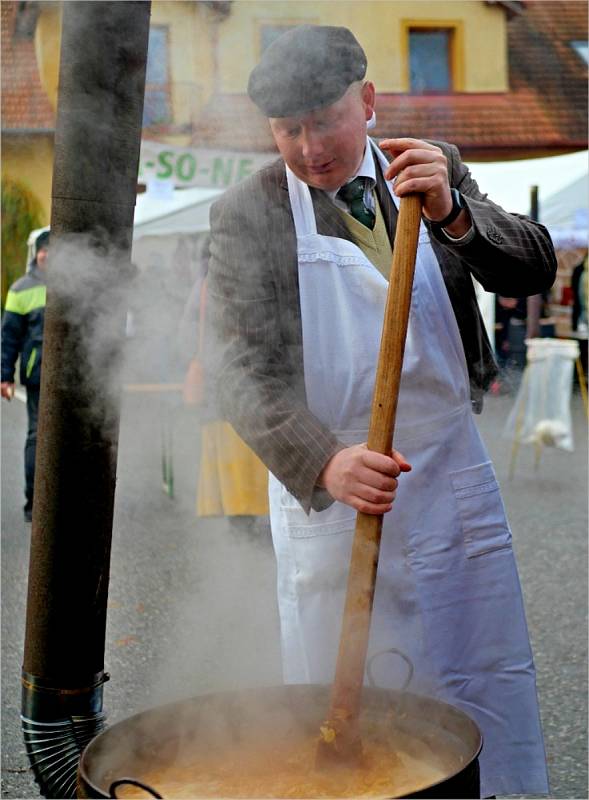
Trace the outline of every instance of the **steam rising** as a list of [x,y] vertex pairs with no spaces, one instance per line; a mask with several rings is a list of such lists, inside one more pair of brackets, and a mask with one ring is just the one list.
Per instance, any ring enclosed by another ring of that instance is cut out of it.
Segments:
[[53,239],[48,262],[48,284],[52,306],[53,302],[61,320],[72,335],[68,334],[70,350],[60,365],[63,371],[62,387],[74,386],[81,392],[86,404],[85,410],[96,425],[114,414],[119,395],[120,346],[125,323],[127,293],[132,271],[128,260],[121,251],[92,236],[80,234],[73,234]]

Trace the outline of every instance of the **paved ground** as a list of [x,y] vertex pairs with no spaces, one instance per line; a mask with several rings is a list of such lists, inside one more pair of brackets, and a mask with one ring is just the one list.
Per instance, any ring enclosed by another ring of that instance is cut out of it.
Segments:
[[[266,535],[260,534],[251,542],[234,536],[223,521],[205,526],[193,516],[198,426],[195,416],[176,405],[174,413],[176,498],[172,501],[161,490],[160,421],[165,410],[160,396],[126,395],[123,411],[105,665],[113,678],[104,691],[110,723],[168,699],[219,689],[279,683],[280,679],[273,559]],[[544,452],[538,470],[534,471],[532,451],[522,448],[513,481],[507,479],[509,445],[498,436],[513,401],[509,396],[489,398],[480,426],[494,459],[514,533],[539,677],[539,688],[554,798],[587,798],[587,470],[586,429],[579,395],[572,399],[577,450],[572,454],[551,449]],[[3,404],[2,461],[2,791],[5,798],[33,798],[39,796],[27,768],[19,721],[20,703],[19,675],[21,663],[30,529],[22,521],[21,482],[25,411],[22,403]]]

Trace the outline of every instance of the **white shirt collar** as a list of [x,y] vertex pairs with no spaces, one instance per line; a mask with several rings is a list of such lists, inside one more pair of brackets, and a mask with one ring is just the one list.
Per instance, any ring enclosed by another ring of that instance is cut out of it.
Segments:
[[364,177],[369,179],[372,185],[376,185],[376,172],[370,139],[367,136],[363,160],[358,170],[351,180],[357,177]]
[[[376,171],[373,154],[372,153],[372,146],[368,137],[367,136],[363,159],[358,170],[346,183],[349,183],[357,177],[363,177],[368,179],[369,185],[372,189],[376,184]],[[333,200],[334,200],[340,187],[334,191],[327,192],[328,196]]]

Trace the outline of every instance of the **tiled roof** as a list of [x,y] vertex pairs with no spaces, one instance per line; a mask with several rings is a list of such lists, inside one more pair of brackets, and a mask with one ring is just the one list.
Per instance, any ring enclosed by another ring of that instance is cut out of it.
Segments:
[[13,0],[3,0],[0,4],[1,18],[1,126],[4,133],[14,130],[53,130],[55,126],[55,114],[40,81],[33,39],[14,35],[18,3]]
[[393,135],[437,139],[454,142],[464,154],[480,156],[505,151],[505,155],[526,154],[535,151],[557,151],[581,149],[587,146],[587,134],[580,124],[574,128],[566,123],[568,117],[551,111],[549,103],[537,93],[522,87],[504,94],[468,94],[449,96],[422,96],[409,99],[406,95],[379,95],[377,102],[377,114],[378,124],[375,130],[376,137]]
[[[588,10],[586,2],[577,0],[567,0],[563,2],[545,2],[541,0],[526,3],[525,13],[511,20],[508,26],[509,34],[509,64],[512,89],[516,95],[527,93],[531,101],[543,107],[546,116],[565,141],[574,145],[578,142],[587,147],[587,81],[588,73],[587,62],[571,47],[574,41],[587,44],[588,28]],[[539,138],[550,135],[548,128],[538,130]]]
[[[464,156],[482,158],[503,154],[505,158],[587,148],[587,64],[571,46],[571,41],[587,41],[587,7],[584,1],[572,0],[560,1],[528,0],[522,6],[524,11],[509,18],[508,33],[510,89],[505,93],[469,93],[438,95],[377,94],[377,119],[376,136],[405,135],[451,141],[458,145]],[[266,122],[246,96],[225,95],[215,99],[201,116],[194,133],[193,142],[202,146],[259,151],[275,150]]]

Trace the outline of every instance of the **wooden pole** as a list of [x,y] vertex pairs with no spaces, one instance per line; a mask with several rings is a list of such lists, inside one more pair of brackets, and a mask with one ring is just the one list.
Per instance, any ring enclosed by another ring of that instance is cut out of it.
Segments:
[[[383,516],[358,512],[354,537],[340,642],[335,675],[327,721],[322,727],[317,754],[318,765],[334,760],[353,762],[359,758],[361,750],[358,722],[378,563]],[[386,305],[367,445],[370,450],[385,454],[391,453],[406,335],[409,318],[414,270],[422,205],[417,195],[401,199],[395,237],[392,266]]]

